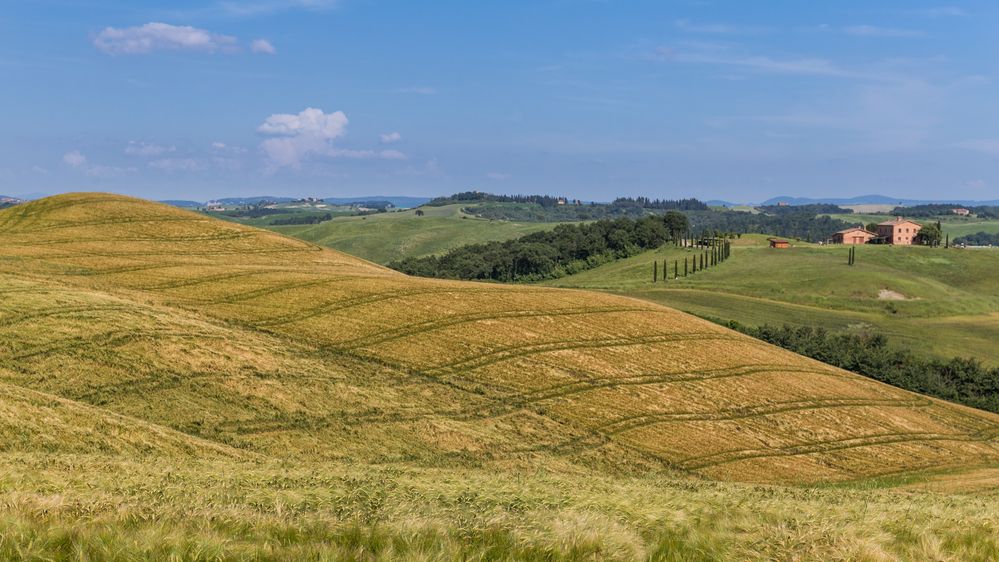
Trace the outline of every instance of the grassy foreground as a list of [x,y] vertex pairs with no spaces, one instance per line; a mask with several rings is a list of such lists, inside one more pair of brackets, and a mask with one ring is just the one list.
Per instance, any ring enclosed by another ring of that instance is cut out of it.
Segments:
[[915,247],[865,246],[857,249],[857,265],[847,266],[847,247],[797,243],[790,250],[771,250],[762,235],[747,235],[735,241],[732,258],[721,265],[678,280],[652,284],[652,261],[667,259],[672,275],[674,262],[692,254],[669,246],[544,284],[555,286],[609,290],[641,298],[703,316],[737,321],[746,325],[781,324],[820,326],[835,330],[877,330],[913,350],[938,357],[972,356],[992,365],[999,364],[994,342],[999,341],[999,251]]
[[513,239],[533,232],[554,228],[558,223],[537,223],[479,219],[461,212],[462,204],[436,207],[420,207],[423,216],[416,216],[416,209],[356,217],[338,217],[318,225],[304,226],[266,226],[266,228],[382,264],[407,257],[419,257],[443,253],[453,248],[467,244]]
[[[208,461],[189,459],[125,460],[91,456],[5,455],[0,461],[0,558],[7,560],[383,560],[657,560],[685,562],[707,560],[812,560],[889,561],[894,560],[989,561],[999,556],[999,498],[993,490],[972,496],[845,486],[809,489],[694,481],[663,475],[639,476],[462,470],[419,470],[398,466],[354,467],[261,461]],[[999,470],[992,470],[987,477],[999,483]]]

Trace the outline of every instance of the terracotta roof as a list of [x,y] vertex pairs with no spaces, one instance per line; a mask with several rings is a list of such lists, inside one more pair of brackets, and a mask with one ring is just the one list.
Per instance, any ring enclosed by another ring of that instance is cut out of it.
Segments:
[[868,234],[875,235],[875,233],[869,231],[865,228],[859,226],[853,227],[839,231],[835,234],[844,234],[855,231],[862,231]]
[[918,226],[922,226],[921,224],[911,220],[906,219],[902,217],[897,217],[896,219],[889,221],[878,223],[878,226],[890,226],[908,223],[915,224]]

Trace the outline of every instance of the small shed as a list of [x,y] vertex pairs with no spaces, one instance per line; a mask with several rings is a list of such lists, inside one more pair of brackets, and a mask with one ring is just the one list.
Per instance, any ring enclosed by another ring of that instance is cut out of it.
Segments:
[[767,238],[770,244],[770,248],[785,249],[790,248],[790,242],[787,240],[775,238]]

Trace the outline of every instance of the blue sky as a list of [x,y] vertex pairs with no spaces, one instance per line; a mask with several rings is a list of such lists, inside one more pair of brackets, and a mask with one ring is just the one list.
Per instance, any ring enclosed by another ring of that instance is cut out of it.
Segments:
[[908,198],[999,198],[999,3],[982,1],[947,4],[894,1],[813,2],[544,0],[528,1],[234,0],[213,2],[1,1],[0,15],[0,195],[103,190],[154,198],[204,199],[231,195],[434,195],[469,189],[508,193],[554,193],[599,200],[628,195],[757,201],[776,195],[843,196],[879,193]]

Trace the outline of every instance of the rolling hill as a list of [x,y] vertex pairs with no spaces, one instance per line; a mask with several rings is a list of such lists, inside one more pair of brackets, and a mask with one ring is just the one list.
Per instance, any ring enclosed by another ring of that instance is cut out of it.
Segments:
[[987,250],[968,250],[919,247],[865,246],[857,249],[857,265],[847,266],[848,247],[797,243],[788,251],[769,250],[765,235],[746,235],[733,243],[733,258],[722,265],[663,285],[651,283],[651,261],[667,259],[672,274],[674,261],[690,255],[686,250],[667,246],[575,275],[544,283],[551,286],[607,290],[656,302],[702,316],[737,321],[746,325],[781,324],[820,326],[833,330],[877,331],[888,335],[892,341],[921,353],[944,358],[969,355],[991,365],[999,364],[994,343],[999,337],[999,252]]
[[978,463],[996,457],[997,418],[920,397],[796,356],[690,316],[646,302],[608,295],[554,289],[416,279],[309,243],[118,195],[62,195],[13,208],[0,215],[0,266],[5,293],[0,338],[7,352],[0,365],[11,373],[3,382],[94,406],[248,451],[375,461],[409,459],[430,464],[468,458],[504,464],[560,463],[666,467],[720,479],[803,482],[849,479],[947,464]]
[[364,216],[338,217],[317,225],[295,226],[267,226],[272,230],[382,264],[407,257],[417,257],[443,253],[450,249],[467,244],[515,238],[534,232],[554,228],[558,223],[537,223],[479,219],[461,212],[462,204],[435,207],[422,207],[423,216],[418,216],[415,209]]
[[[945,550],[984,559],[999,551],[989,502],[858,492],[853,481],[876,487],[910,483],[948,487],[977,472],[987,488],[999,484],[999,417],[910,393],[793,354],[675,310],[638,299],[578,290],[418,279],[303,241],[142,200],[106,194],[68,194],[0,211],[0,434],[8,444],[0,458],[0,494],[8,514],[0,522],[0,556],[109,559],[234,557],[315,558],[334,546],[343,558],[465,556],[561,559],[687,556],[682,559],[767,558],[770,552],[817,559],[832,551],[875,559],[871,552],[923,553],[925,532],[949,539]],[[837,536],[820,551],[797,552],[804,535],[788,535],[788,524]],[[750,486],[704,480],[848,487],[847,491]],[[943,513],[952,519],[906,533],[914,518]],[[861,504],[884,509],[875,520],[856,514]]]

